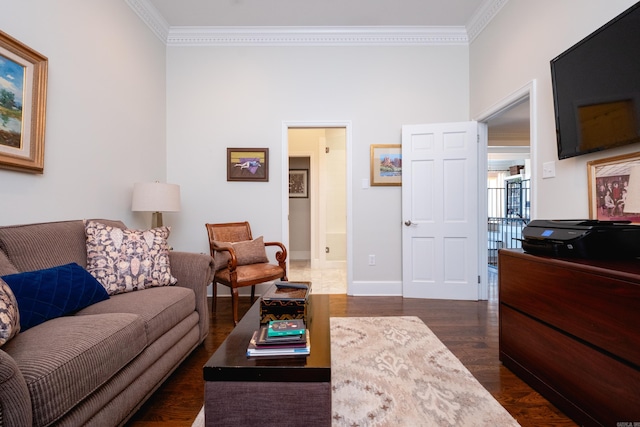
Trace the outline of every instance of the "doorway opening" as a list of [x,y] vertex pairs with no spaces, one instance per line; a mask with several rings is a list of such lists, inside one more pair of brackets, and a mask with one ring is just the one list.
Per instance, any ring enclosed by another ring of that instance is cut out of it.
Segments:
[[287,208],[284,212],[288,212],[285,228],[288,236],[289,265],[288,272],[289,280],[312,281],[312,292],[321,293],[348,293],[349,213],[350,202],[348,181],[348,129],[344,126],[318,126],[288,125],[286,132],[288,175],[286,183],[288,183]]
[[497,282],[497,253],[499,249],[519,247],[523,229],[532,217],[535,217],[535,183],[536,160],[535,156],[536,138],[536,81],[534,80],[501,101],[479,117],[478,121],[487,123],[488,133],[486,152],[486,196],[480,206],[481,219],[487,223],[486,234],[479,240],[481,260],[488,268],[480,270],[482,276],[480,295],[486,295],[487,299],[496,299],[497,287],[484,285]]
[[531,219],[530,209],[531,199],[531,183],[529,97],[514,104],[497,116],[488,121],[488,153],[487,186],[488,210],[487,214],[488,232],[488,265],[495,268],[497,264],[497,251],[502,248],[521,248],[522,230]]

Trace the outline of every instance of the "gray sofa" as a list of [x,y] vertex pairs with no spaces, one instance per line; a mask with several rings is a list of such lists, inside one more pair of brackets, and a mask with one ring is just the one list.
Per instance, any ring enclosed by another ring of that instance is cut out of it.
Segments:
[[[89,306],[73,314],[46,321],[17,335],[0,347],[0,426],[77,426],[81,425],[104,426],[123,425],[208,334],[209,326],[206,289],[213,279],[213,260],[209,255],[172,251],[169,256],[172,275],[177,279],[177,285],[157,287],[114,295],[108,299]],[[0,276],[49,268],[75,262],[84,268],[87,264],[86,240],[83,220],[0,227]],[[96,220],[109,225],[125,228],[124,224],[118,221]]]

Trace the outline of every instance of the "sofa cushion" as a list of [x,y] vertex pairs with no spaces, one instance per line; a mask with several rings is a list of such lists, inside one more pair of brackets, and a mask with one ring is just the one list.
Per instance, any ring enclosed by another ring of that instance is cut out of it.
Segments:
[[174,285],[177,281],[171,274],[167,239],[169,235],[170,229],[166,227],[160,227],[148,230],[140,230],[122,229],[93,221],[87,221],[85,225],[87,257],[87,269],[105,288],[110,295],[159,286]]
[[[74,262],[82,266],[86,266],[86,238],[83,220],[65,221],[20,225],[4,226],[0,227],[0,251],[4,252],[15,268],[20,272],[44,269]],[[122,222],[102,219],[99,222],[116,227],[126,228]],[[1,272],[5,275],[10,272]]]
[[143,351],[147,343],[142,319],[135,314],[119,313],[90,316],[69,316],[53,319],[18,335],[6,344],[2,349],[12,356],[26,380],[32,398],[33,416],[33,426],[48,425],[58,419],[102,385]]
[[11,262],[6,255],[1,249],[0,252],[0,276],[5,276],[3,275],[18,273],[19,271]]
[[[213,241],[214,247],[215,248],[233,247],[237,260],[237,265],[247,265],[259,263],[266,263],[269,261],[267,257],[263,239],[263,235],[255,239],[233,243],[229,242]],[[215,257],[215,265],[216,271],[227,266],[230,256],[229,251],[217,251]]]
[[19,332],[20,328],[20,320],[18,307],[16,299],[11,289],[5,281],[0,278],[0,347],[3,345]]
[[134,313],[139,315],[144,322],[148,342],[152,343],[161,336],[194,312],[195,308],[195,294],[193,290],[177,286],[163,287],[150,288],[143,291],[114,295],[110,299],[88,307],[78,312],[76,316],[91,315],[105,313]]
[[20,315],[20,322],[21,330],[25,331],[32,327],[51,319],[69,314],[95,303],[110,298],[100,283],[82,267],[75,263],[65,265],[46,269],[3,276],[2,278],[11,288],[16,298]]

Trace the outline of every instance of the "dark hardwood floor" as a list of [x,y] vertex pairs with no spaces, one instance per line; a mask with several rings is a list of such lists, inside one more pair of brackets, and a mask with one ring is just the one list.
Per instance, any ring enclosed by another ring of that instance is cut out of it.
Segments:
[[[349,297],[345,295],[330,295],[330,312],[333,317],[380,316],[416,316],[422,319],[439,338],[463,363],[486,389],[503,405],[522,426],[577,426],[572,421],[502,365],[498,359],[498,314],[497,301],[494,293],[489,301],[474,302],[464,301],[405,299],[398,297]],[[212,318],[209,336],[138,412],[128,424],[129,427],[172,426],[190,427],[204,402],[204,383],[202,377],[202,368],[210,356],[232,330],[230,302],[227,298],[219,298],[217,318]],[[244,314],[250,306],[249,297],[240,298],[240,315]]]

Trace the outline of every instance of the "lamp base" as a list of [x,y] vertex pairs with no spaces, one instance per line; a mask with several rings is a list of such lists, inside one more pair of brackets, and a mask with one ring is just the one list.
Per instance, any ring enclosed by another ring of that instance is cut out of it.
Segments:
[[163,225],[162,212],[153,212],[152,215],[152,222],[151,227],[153,228],[162,227]]

